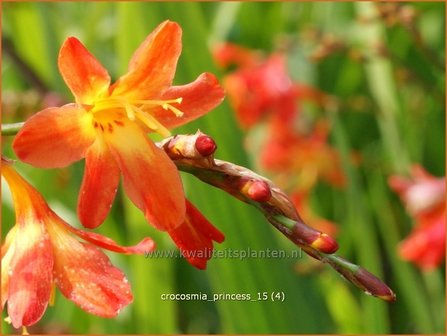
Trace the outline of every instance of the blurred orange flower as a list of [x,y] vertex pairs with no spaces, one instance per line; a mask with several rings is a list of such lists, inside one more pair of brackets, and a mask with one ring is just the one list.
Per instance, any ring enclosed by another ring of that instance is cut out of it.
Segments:
[[342,170],[340,160],[337,151],[329,145],[327,140],[329,128],[327,122],[321,120],[308,135],[302,135],[292,129],[289,125],[276,122],[270,122],[270,131],[262,149],[260,155],[260,162],[263,168],[274,173],[284,174],[295,176],[289,181],[294,181],[295,184],[299,184],[299,189],[311,189],[315,184],[320,179],[335,186],[341,187],[345,185],[345,176]]
[[327,98],[324,93],[301,83],[293,82],[288,73],[285,55],[277,52],[263,58],[258,52],[229,43],[224,43],[216,46],[213,51],[216,62],[223,68],[233,64],[238,66],[237,70],[233,71],[225,77],[224,82],[231,103],[240,124],[243,128],[247,129],[266,119],[271,118],[290,126],[299,111],[296,99],[305,98],[321,104]]
[[148,139],[146,133],[153,132],[166,136],[170,134],[168,129],[182,125],[207,113],[222,101],[224,94],[215,77],[208,73],[201,74],[193,83],[182,86],[172,86],[178,58],[181,51],[181,27],[173,22],[165,21],[152,32],[135,52],[129,64],[128,72],[113,84],[107,71],[75,37],[68,38],[62,46],[59,56],[59,69],[66,83],[76,98],[76,103],[43,110],[29,119],[15,138],[13,148],[20,159],[37,167],[47,168],[64,167],[85,157],[86,161],[84,177],[79,195],[78,214],[83,225],[89,228],[94,228],[101,224],[108,214],[122,173],[125,191],[135,205],[143,211],[148,221],[158,229],[166,231],[173,231],[184,221],[186,208],[182,184],[178,171],[168,156]]
[[396,175],[389,178],[389,185],[394,191],[398,193],[408,212],[415,220],[415,226],[412,232],[401,244],[399,248],[400,255],[406,260],[411,261],[424,270],[430,270],[435,268],[441,264],[445,257],[446,210],[445,206],[446,186],[445,177],[437,178],[426,172],[422,166],[414,165],[411,172],[411,177],[405,177]]
[[[76,229],[69,225],[53,212],[39,193],[29,184],[7,163],[2,164],[2,174],[9,186],[13,198],[16,215],[16,224],[8,233],[1,250],[2,255],[1,266],[1,291],[2,309],[7,304],[9,320],[15,328],[30,326],[38,322],[44,313],[48,304],[54,297],[53,289],[56,284],[63,295],[89,313],[104,317],[115,317],[123,307],[132,302],[133,298],[130,285],[124,274],[117,268],[112,265],[109,259],[98,247],[125,254],[135,253],[140,254],[153,250],[155,246],[152,240],[147,238],[134,247],[121,247],[112,240],[101,235]],[[74,235],[78,236],[89,243],[79,242]]]

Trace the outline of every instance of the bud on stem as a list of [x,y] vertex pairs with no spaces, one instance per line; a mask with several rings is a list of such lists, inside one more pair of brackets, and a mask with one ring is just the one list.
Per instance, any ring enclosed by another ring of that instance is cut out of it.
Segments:
[[333,238],[326,234],[312,228],[306,225],[300,220],[292,220],[288,218],[281,215],[277,215],[272,218],[278,223],[274,226],[283,225],[287,227],[288,231],[284,233],[289,239],[300,246],[308,246],[318,251],[326,254],[330,254],[334,253],[338,250],[338,246],[337,242]]
[[203,157],[207,157],[211,155],[215,152],[217,148],[216,144],[212,138],[204,134],[202,134],[197,137],[195,144],[195,148]]
[[243,194],[252,200],[256,202],[268,202],[272,195],[269,185],[265,181],[261,180],[257,180],[249,179],[245,184],[242,178],[240,182],[244,183],[240,190],[242,194]]
[[335,255],[326,256],[326,261],[346,279],[368,294],[389,302],[394,302],[396,299],[395,293],[377,277],[363,268]]
[[217,147],[212,138],[198,131],[195,135],[180,135],[169,138],[158,144],[170,157],[180,170],[190,173],[204,182],[223,190],[242,201],[254,206],[263,213],[267,220],[289,239],[309,255],[314,258],[330,265],[346,279],[361,289],[366,293],[390,302],[395,300],[395,293],[379,279],[364,269],[333,254],[338,248],[337,242],[329,236],[306,225],[300,217],[292,203],[285,193],[275,186],[272,182],[248,169],[231,163],[214,159],[213,154]]
[[198,131],[193,135],[176,135],[165,139],[157,144],[160,148],[164,150],[169,157],[175,162],[179,160],[194,160],[195,165],[208,166],[212,165],[213,155],[217,148],[217,146],[213,139],[207,135],[199,131]]

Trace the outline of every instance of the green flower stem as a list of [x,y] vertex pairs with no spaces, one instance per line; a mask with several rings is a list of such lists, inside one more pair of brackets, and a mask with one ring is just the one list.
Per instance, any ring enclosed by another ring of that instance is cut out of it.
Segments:
[[2,124],[1,128],[1,132],[2,136],[12,136],[17,134],[23,126],[24,124],[24,122],[17,122],[19,123],[6,124]]

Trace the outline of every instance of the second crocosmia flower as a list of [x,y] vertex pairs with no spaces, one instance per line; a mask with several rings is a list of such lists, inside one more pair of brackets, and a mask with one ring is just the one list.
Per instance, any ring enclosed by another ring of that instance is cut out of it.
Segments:
[[274,54],[266,60],[259,63],[241,63],[244,65],[240,69],[226,76],[224,84],[240,125],[247,129],[253,126],[258,122],[270,115],[274,115],[287,123],[291,122],[297,110],[296,99],[297,93],[293,84],[287,75],[286,70],[285,60],[283,56],[279,54]]
[[446,192],[445,177],[441,178],[437,178],[429,174],[420,165],[413,165],[411,177],[395,176],[390,177],[389,182],[392,189],[397,192],[406,206],[407,210],[415,219],[415,227],[412,232],[401,244],[399,248],[399,252],[403,259],[413,262],[421,268],[425,270],[430,270],[435,268],[441,264],[445,257],[446,214],[445,201]]
[[280,52],[273,53],[267,57],[255,51],[230,43],[223,43],[213,47],[213,54],[218,65],[225,67],[236,65],[237,69],[225,76],[224,84],[240,125],[247,130],[263,120],[273,118],[287,125],[291,125],[299,110],[298,103],[299,99],[307,99],[321,104],[327,97],[322,92],[301,83],[294,82],[288,73],[286,56]]
[[86,158],[85,171],[78,202],[78,214],[83,225],[89,228],[94,228],[101,224],[108,214],[122,173],[125,191],[134,204],[143,211],[148,221],[158,229],[166,231],[174,230],[184,221],[186,208],[181,179],[175,166],[165,153],[161,150],[147,137],[147,133],[155,132],[165,136],[169,135],[169,129],[182,125],[207,113],[223,100],[224,93],[213,74],[203,73],[194,82],[181,86],[172,86],[177,61],[181,51],[181,27],[173,22],[165,21],[150,34],[136,51],[130,61],[128,71],[113,84],[107,71],[75,37],[68,38],[61,48],[59,56],[59,69],[66,83],[76,98],[76,103],[43,110],[29,119],[16,137],[13,146],[16,154],[23,161],[37,167],[48,168],[64,167],[82,158]]
[[[133,301],[130,285],[124,274],[117,268],[112,265],[109,259],[98,247],[125,254],[135,253],[142,254],[154,249],[154,242],[147,238],[134,247],[121,247],[112,240],[101,235],[76,229],[67,224],[50,209],[38,191],[29,184],[7,163],[2,164],[2,173],[11,191],[16,214],[16,223],[7,235],[1,250],[1,297],[2,309],[7,303],[8,319],[15,328],[26,327],[34,324],[40,320],[48,305],[54,298],[53,288],[56,284],[64,296],[89,313],[104,317],[114,317],[127,305]],[[79,241],[75,236],[79,237],[89,243]]]

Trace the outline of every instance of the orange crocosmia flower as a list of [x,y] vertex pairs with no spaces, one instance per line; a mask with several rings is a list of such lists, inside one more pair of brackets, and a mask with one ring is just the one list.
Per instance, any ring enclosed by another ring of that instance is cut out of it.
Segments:
[[101,224],[108,214],[115,196],[121,173],[127,195],[144,213],[148,221],[160,230],[173,230],[183,222],[185,217],[185,203],[182,183],[177,169],[168,156],[148,139],[146,133],[156,132],[164,136],[170,135],[168,129],[182,125],[207,113],[223,100],[224,93],[213,74],[203,73],[194,82],[181,86],[172,86],[177,61],[181,51],[181,28],[175,22],[165,21],[150,34],[136,51],[130,61],[127,73],[112,84],[109,74],[78,40],[73,37],[67,39],[61,48],[59,56],[59,69],[66,83],[76,98],[76,103],[43,110],[29,119],[16,137],[13,146],[16,154],[23,161],[37,167],[48,168],[64,167],[82,158],[86,158],[85,171],[78,202],[78,214],[83,226],[94,228]]
[[[117,268],[112,265],[109,259],[98,247],[125,254],[134,253],[142,254],[155,248],[153,241],[147,238],[134,247],[121,247],[112,240],[101,235],[76,229],[67,224],[50,209],[41,195],[16,172],[8,163],[2,165],[2,174],[9,186],[13,198],[16,215],[16,224],[8,233],[1,250],[1,292],[2,310],[7,301],[8,319],[15,328],[30,326],[38,322],[44,313],[49,302],[52,301],[54,284],[58,287],[64,296],[89,313],[104,317],[115,317],[122,308],[132,302],[133,298],[130,285],[124,274]],[[75,234],[89,243],[85,243],[75,239]]]
[[409,214],[415,218],[415,226],[411,234],[400,244],[399,249],[400,255],[404,260],[411,261],[424,270],[430,270],[435,268],[441,264],[445,257],[446,215],[445,200],[446,192],[445,177],[437,178],[429,174],[420,165],[413,165],[410,178],[396,175],[390,177],[389,184],[394,191],[397,192],[405,205]]
[[187,199],[186,202],[186,217],[184,222],[178,227],[172,230],[168,231],[169,234],[179,248],[181,253],[191,264],[200,269],[205,269],[207,261],[212,257],[213,245],[213,241],[220,243],[224,241],[224,235],[211,224]]

